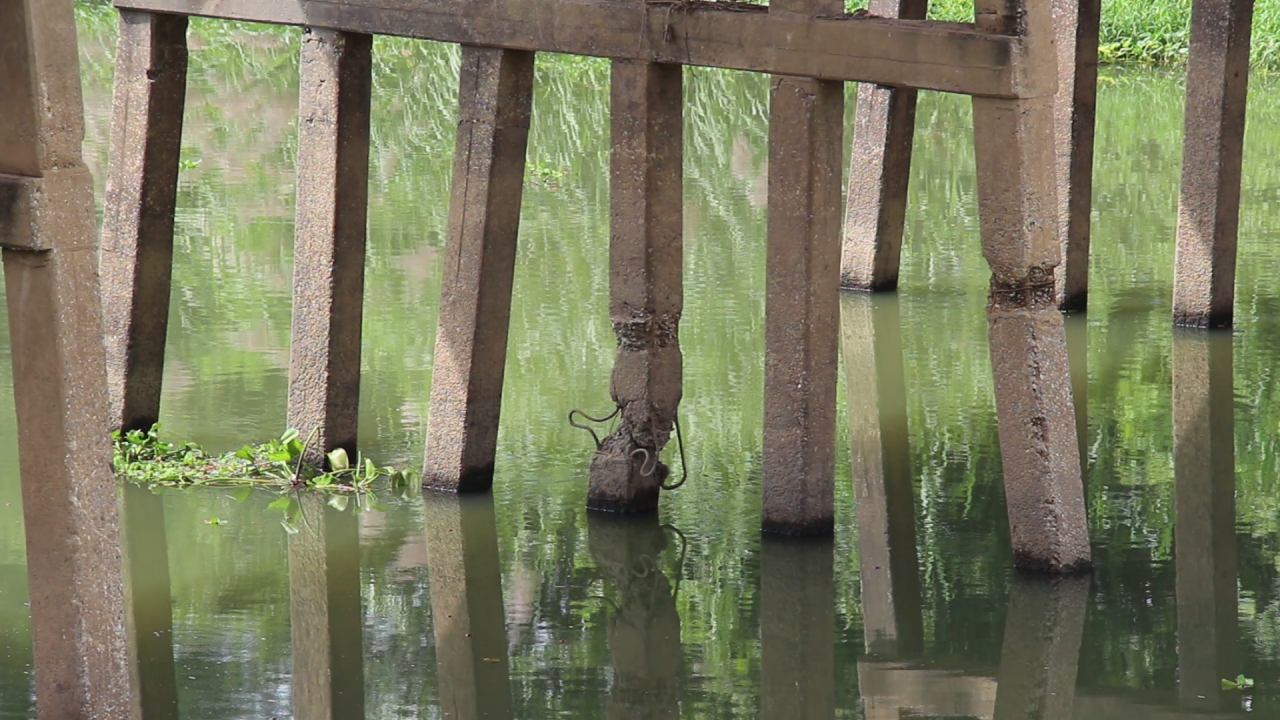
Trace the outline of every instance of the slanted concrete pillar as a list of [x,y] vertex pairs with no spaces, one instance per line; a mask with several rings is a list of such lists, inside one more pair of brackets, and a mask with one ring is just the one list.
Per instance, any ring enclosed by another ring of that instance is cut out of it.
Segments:
[[163,498],[150,489],[125,481],[120,494],[121,537],[124,565],[124,590],[130,667],[132,675],[132,719],[137,720],[175,720],[179,717],[173,648],[172,603]]
[[1087,308],[1091,223],[1093,166],[1096,117],[1098,56],[1101,0],[1052,0],[1052,8],[1058,58],[1058,88],[1055,101],[1057,162],[1058,228],[1063,260],[1057,275],[1057,302],[1060,309],[1067,312],[1082,311]]
[[1237,645],[1239,641],[1235,488],[1233,353],[1231,334],[1204,334],[1175,331],[1173,341],[1173,386],[1175,493],[1175,554],[1180,703],[1200,711],[1220,710],[1222,678],[1233,678],[1239,673]]
[[116,67],[109,169],[106,184],[101,262],[112,427],[146,430],[158,420],[170,301],[175,211],[188,59],[186,39],[187,17],[121,9]]
[[[858,86],[841,263],[841,286],[848,290],[887,291],[897,287],[913,146],[918,91],[911,88],[895,88],[863,83]],[[874,15],[907,19],[925,19],[929,0],[871,0],[867,9]]]
[[655,517],[625,519],[591,515],[588,519],[588,547],[596,565],[613,588],[612,598],[616,604],[610,618],[608,636],[614,674],[605,716],[613,720],[674,720],[680,717],[678,678],[681,663],[680,620],[671,583],[662,570],[660,554],[668,547],[667,535]]
[[504,374],[517,237],[532,97],[534,57],[530,52],[464,46],[461,67],[458,134],[453,177],[448,234],[443,263],[442,296],[434,362],[424,468],[424,486],[457,492],[483,492],[491,490]]
[[859,297],[846,295],[842,300],[842,338],[858,529],[858,549],[866,652],[876,658],[889,659],[917,656],[923,649],[923,623],[916,538],[914,490],[911,466],[900,314],[896,296]]
[[357,440],[368,189],[371,90],[371,36],[323,29],[306,29],[303,35],[300,65],[296,227],[288,421],[308,442],[309,461],[319,463],[327,452],[341,446],[354,456]]
[[1174,291],[1174,323],[1203,328],[1232,326],[1243,147],[1246,113],[1253,0],[1195,0],[1192,7],[1191,35],[1188,65],[1182,180],[1178,217]]
[[323,495],[303,493],[298,496],[300,516],[294,521],[299,532],[289,536],[290,617],[293,654],[293,717],[332,720],[364,717],[364,686],[359,536],[358,519],[355,513],[330,506]]
[[41,718],[119,718],[129,714],[130,690],[115,489],[107,427],[107,398],[92,180],[80,154],[84,128],[75,19],[70,0],[16,0],[0,4],[0,153],[0,242],[3,252],[28,568],[37,711]]
[[607,438],[591,462],[589,508],[618,512],[655,512],[660,485],[669,472],[657,457],[670,438],[682,392],[682,358],[679,343],[679,325],[682,309],[683,155],[682,151],[683,107],[681,66],[614,60],[612,68],[612,125],[610,314],[619,345],[610,392],[621,413],[616,431]]
[[1055,300],[1055,272],[1062,256],[1055,223],[1057,213],[1055,176],[1052,21],[1049,5],[1018,0],[979,0],[978,27],[989,32],[1024,33],[1028,50],[1028,79],[1042,96],[1019,100],[974,98],[975,137],[983,250],[992,272],[988,317],[1006,495],[1015,562],[1020,568],[1051,572],[1068,572],[1088,567],[1091,563],[1064,325]]
[[767,537],[762,540],[760,554],[761,714],[761,720],[835,720],[835,589],[833,569],[834,547],[831,539],[823,538],[799,540]]
[[501,720],[513,717],[501,572],[492,496],[458,498],[424,493],[427,556],[438,671],[440,704],[444,717],[466,720]]
[[1088,577],[1041,578],[1019,575],[1014,577],[1011,589],[994,710],[994,720],[1070,720],[1073,716],[1075,690],[1090,581]]
[[[842,83],[775,75],[771,89],[766,311],[766,358],[762,484],[762,526],[764,531],[792,535],[825,535],[833,532],[836,389],[838,355],[841,170],[844,95]],[[774,0],[769,12],[807,16],[843,13],[841,0]]]

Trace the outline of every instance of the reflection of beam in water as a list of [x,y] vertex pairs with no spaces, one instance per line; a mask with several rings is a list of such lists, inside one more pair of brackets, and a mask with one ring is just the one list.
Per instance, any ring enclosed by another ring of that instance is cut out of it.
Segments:
[[120,503],[121,527],[121,545],[123,550],[126,624],[128,630],[130,667],[133,678],[132,696],[133,718],[144,720],[176,719],[178,715],[177,695],[172,638],[172,607],[163,502],[162,497],[149,489],[127,482],[123,484]]
[[1014,577],[1011,588],[997,692],[993,716],[995,720],[1068,720],[1072,715],[1079,658],[1090,583],[1088,576],[1071,576],[1051,579],[1018,575]]
[[364,717],[364,688],[358,518],[353,512],[335,510],[321,494],[303,493],[299,497],[301,512],[296,521],[297,533],[290,536],[288,544],[293,661],[293,694],[294,716],[300,720],[358,719]]
[[858,664],[859,688],[862,696],[865,720],[898,720],[904,717],[970,717],[988,720],[993,717],[997,686],[996,680],[988,677],[966,675],[958,671],[914,668],[903,663],[860,660]]
[[846,296],[842,297],[842,347],[846,378],[858,531],[858,547],[866,650],[872,654],[888,658],[918,654],[924,644],[915,527],[915,512],[908,429],[905,379],[898,299],[893,296]]
[[493,500],[490,495],[455,497],[426,492],[423,496],[426,520],[427,559],[438,668],[438,678],[441,709],[450,720],[503,719],[513,717],[501,575]]
[[1235,676],[1234,649],[1238,637],[1237,554],[1235,531],[1235,481],[1232,338],[1230,334],[1175,332],[1173,346],[1173,385],[1176,512],[1175,544],[1180,701],[1185,705],[1214,710],[1219,702],[1221,678]]
[[761,720],[832,720],[835,716],[835,664],[834,660],[835,592],[833,573],[834,546],[830,540],[785,540],[764,537],[760,552],[761,696]]
[[607,718],[646,720],[680,717],[677,684],[681,655],[680,640],[680,622],[671,583],[659,567],[659,555],[668,545],[666,533],[655,517],[629,519],[592,514],[588,518],[588,542],[591,555],[598,567],[615,588],[617,603],[609,623],[609,643],[614,672],[607,712]]

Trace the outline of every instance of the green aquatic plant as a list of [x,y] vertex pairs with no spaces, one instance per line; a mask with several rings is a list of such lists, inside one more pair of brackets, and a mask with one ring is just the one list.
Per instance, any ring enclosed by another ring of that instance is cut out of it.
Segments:
[[1221,683],[1222,689],[1226,690],[1241,689],[1252,689],[1254,686],[1254,680],[1241,674],[1233,680],[1229,679],[1222,679]]

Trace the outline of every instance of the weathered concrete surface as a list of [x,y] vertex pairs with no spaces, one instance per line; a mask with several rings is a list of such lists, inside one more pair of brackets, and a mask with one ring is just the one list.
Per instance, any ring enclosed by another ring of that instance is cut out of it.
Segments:
[[464,46],[460,82],[459,125],[453,180],[438,333],[436,344],[424,468],[424,486],[458,492],[484,492],[491,489],[505,365],[513,276],[532,97],[533,53]]
[[[910,88],[897,88],[864,83],[858,85],[841,262],[841,287],[848,290],[887,291],[897,287],[913,146],[918,91]],[[923,19],[927,15],[928,0],[871,0],[868,11],[881,17]]]
[[288,537],[291,633],[293,656],[292,694],[294,717],[321,720],[341,720],[364,717],[364,689],[359,532],[357,515],[349,511],[340,511],[327,504],[325,495],[311,493],[299,493],[300,515],[295,521],[298,532]]
[[132,717],[136,720],[177,720],[179,716],[173,645],[172,603],[163,498],[149,489],[125,481],[120,493],[121,541],[124,564],[124,590],[128,644],[128,659],[132,680]]
[[759,603],[761,647],[760,672],[761,720],[835,720],[835,610],[836,596],[833,570],[834,546],[829,538],[766,538],[760,544],[760,596]]
[[105,197],[101,264],[112,427],[145,430],[158,421],[171,289],[174,219],[187,73],[186,17],[122,10],[116,63],[110,158]]
[[1180,704],[1201,711],[1224,710],[1220,679],[1233,678],[1239,673],[1236,513],[1235,488],[1233,349],[1231,333],[1195,333],[1175,331],[1173,341],[1173,386],[1175,489],[1175,555]]
[[666,465],[657,462],[658,454],[669,441],[682,395],[682,358],[679,342],[679,325],[683,303],[683,172],[682,157],[683,118],[682,67],[615,60],[612,69],[612,161],[611,180],[610,315],[618,346],[610,393],[621,413],[616,431],[606,438],[591,462],[588,508],[631,513],[656,512],[660,485],[668,473]]
[[1075,416],[1078,452],[1082,474],[1082,483],[1087,485],[1088,479],[1089,442],[1088,423],[1088,388],[1089,384],[1088,361],[1088,319],[1082,315],[1071,315],[1064,319],[1071,389]]
[[493,501],[491,496],[452,497],[426,493],[424,497],[427,555],[441,709],[445,717],[461,720],[501,720],[513,717],[502,586]]
[[870,655],[882,658],[912,657],[923,651],[923,624],[916,538],[914,492],[911,466],[900,314],[897,299],[891,296],[863,297],[846,295],[842,300],[842,341],[857,518],[859,570],[862,599],[865,649]]
[[[769,140],[770,149],[767,260],[762,526],[764,531],[792,535],[824,535],[833,532],[836,390],[838,354],[841,176],[844,93],[843,84],[777,75],[772,81]],[[769,13],[787,16],[809,16],[843,12],[840,0],[775,0]]]
[[309,28],[303,34],[300,64],[296,231],[288,421],[308,442],[309,461],[320,464],[328,451],[342,447],[354,456],[357,444],[369,165],[372,36]]
[[608,636],[614,673],[605,715],[612,720],[674,720],[680,717],[678,682],[681,663],[680,620],[671,582],[660,569],[663,564],[659,555],[669,546],[666,532],[654,517],[638,518],[620,518],[592,515],[588,517],[588,547],[597,567],[615,591],[608,596],[616,601],[609,621]]
[[1040,578],[1017,575],[1012,582],[993,716],[995,720],[1068,720],[1073,717],[1077,673],[1088,600],[1089,577]]
[[110,469],[105,360],[99,332],[102,327],[92,182],[79,154],[84,131],[74,14],[70,0],[13,0],[0,6],[0,137],[0,172],[40,179],[27,213],[0,206],[0,228],[12,228],[15,222],[37,222],[20,230],[0,230],[0,237],[26,236],[39,251],[8,246],[3,250],[26,537],[37,712],[45,718],[121,718],[129,715],[130,690],[114,476]]
[[1174,292],[1174,323],[1194,327],[1228,327],[1232,325],[1241,182],[1242,156],[1246,115],[1253,0],[1197,0],[1193,4],[1187,83],[1183,168],[1178,218]]
[[1057,165],[1058,227],[1063,261],[1057,275],[1057,301],[1060,309],[1067,312],[1084,311],[1087,306],[1091,220],[1094,143],[1096,120],[1098,53],[1101,0],[1051,0],[1058,57],[1058,92],[1055,100]]

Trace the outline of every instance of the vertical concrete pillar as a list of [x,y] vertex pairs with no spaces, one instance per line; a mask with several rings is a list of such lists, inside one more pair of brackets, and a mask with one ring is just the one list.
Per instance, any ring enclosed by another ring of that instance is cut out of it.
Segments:
[[1087,308],[1095,125],[1096,115],[1098,56],[1101,0],[1052,0],[1052,9],[1058,58],[1058,87],[1055,103],[1055,124],[1057,159],[1058,229],[1063,259],[1057,277],[1057,301],[1060,309],[1067,312],[1082,311]]
[[765,537],[762,541],[760,552],[761,713],[761,720],[835,720],[835,588],[833,571],[834,547],[830,539],[782,539]]
[[616,431],[606,438],[591,462],[589,508],[619,512],[655,512],[658,504],[659,486],[668,473],[665,464],[654,464],[670,437],[682,393],[682,357],[679,345],[679,324],[682,311],[683,100],[681,66],[616,60],[612,64],[612,123],[610,315],[619,344],[610,393],[622,413]]
[[1237,675],[1238,612],[1235,486],[1233,357],[1232,336],[1228,333],[1199,334],[1175,331],[1173,344],[1174,459],[1175,465],[1175,555],[1180,701],[1184,706],[1203,711],[1221,710],[1221,679]]
[[129,644],[129,664],[132,676],[132,717],[136,720],[178,720],[177,688],[173,650],[172,603],[163,498],[147,488],[126,482],[122,484],[120,500],[121,546],[123,551],[126,622]]
[[513,717],[501,572],[492,496],[455,498],[427,493],[423,495],[432,614],[435,637],[441,710],[446,717],[462,720],[500,720]]
[[[764,531],[792,535],[825,535],[834,532],[835,391],[838,356],[841,172],[844,93],[843,83],[775,75],[771,89],[766,309],[766,360],[762,486],[762,526]],[[770,13],[809,16],[844,12],[841,0],[773,0]]]
[[532,97],[534,57],[530,52],[464,46],[461,68],[458,133],[445,255],[439,326],[436,344],[424,466],[424,486],[456,492],[484,492],[491,489],[505,364],[516,246]]
[[872,656],[890,659],[915,656],[924,649],[913,485],[908,432],[906,390],[898,299],[892,296],[842,297],[842,339],[858,528],[858,548],[866,651]]
[[1174,323],[1198,328],[1232,326],[1243,147],[1247,98],[1253,0],[1194,0],[1192,10],[1185,121],[1183,169],[1178,218],[1174,292]]
[[588,517],[588,547],[596,565],[613,588],[616,604],[609,620],[609,644],[613,667],[610,695],[606,708],[606,717],[612,720],[674,720],[680,717],[678,678],[681,663],[680,620],[671,583],[660,568],[660,554],[668,545],[666,533],[654,517],[622,519],[592,515]]
[[[848,290],[887,291],[897,287],[913,145],[918,90],[910,88],[896,88],[864,83],[858,85],[841,263],[841,286]],[[871,0],[867,9],[877,16],[909,19],[925,19],[929,0]]]
[[1075,416],[1078,452],[1082,474],[1082,483],[1088,484],[1088,450],[1089,446],[1088,425],[1088,387],[1089,383],[1088,364],[1088,319],[1082,315],[1076,315],[1064,319],[1072,396]]
[[372,36],[311,28],[304,31],[300,59],[296,229],[288,423],[308,440],[309,460],[320,463],[325,453],[341,446],[354,455],[357,439],[369,166]]
[[324,495],[302,493],[298,498],[301,505],[296,534],[290,535],[288,545],[290,592],[290,613],[293,654],[293,717],[326,720],[365,717],[359,537],[358,518],[353,512],[338,510],[327,504]]
[[1073,716],[1075,689],[1090,581],[1088,577],[1041,578],[1016,575],[1012,583],[994,710],[994,720],[1070,720]]
[[187,75],[186,17],[121,9],[115,77],[110,158],[104,206],[101,264],[112,427],[127,429],[147,429],[158,420],[170,300],[175,209]]
[[1051,572],[1068,572],[1088,567],[1091,561],[1063,319],[1057,309],[1054,277],[1062,255],[1054,221],[1057,216],[1054,135],[1054,67],[1053,30],[1049,4],[1016,0],[978,0],[978,27],[986,32],[1023,33],[1028,47],[1027,76],[1043,95],[1019,100],[974,98],[975,141],[983,251],[992,271],[988,317],[1006,495],[1015,562],[1020,568]]

